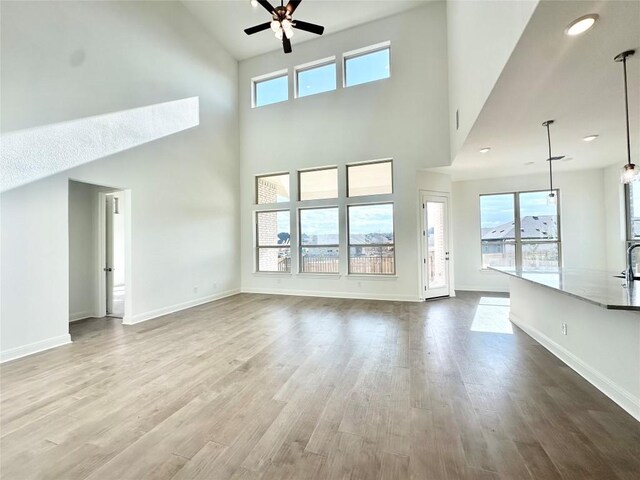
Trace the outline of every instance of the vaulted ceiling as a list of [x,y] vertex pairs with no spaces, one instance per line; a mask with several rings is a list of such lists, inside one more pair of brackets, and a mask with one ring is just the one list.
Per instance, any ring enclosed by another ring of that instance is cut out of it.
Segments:
[[[244,33],[244,29],[270,20],[268,12],[261,7],[252,7],[249,0],[185,0],[181,2],[192,12],[220,43],[223,47],[237,59],[241,60],[282,48],[280,43],[269,30],[249,36]],[[296,11],[294,18],[325,26],[325,35],[395,14],[424,4],[426,0],[356,0],[303,0]],[[292,41],[293,49],[299,43],[318,37],[313,34],[296,30]],[[269,0],[273,6],[280,5],[278,0]]]

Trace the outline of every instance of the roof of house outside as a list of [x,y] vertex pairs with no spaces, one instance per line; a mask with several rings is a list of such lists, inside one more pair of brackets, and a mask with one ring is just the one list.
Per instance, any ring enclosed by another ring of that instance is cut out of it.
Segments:
[[[558,229],[557,228],[557,217],[554,215],[542,215],[538,216],[526,216],[521,219],[521,239],[553,239],[557,238]],[[515,239],[515,222],[509,222],[498,226],[481,229],[482,240],[500,240]]]

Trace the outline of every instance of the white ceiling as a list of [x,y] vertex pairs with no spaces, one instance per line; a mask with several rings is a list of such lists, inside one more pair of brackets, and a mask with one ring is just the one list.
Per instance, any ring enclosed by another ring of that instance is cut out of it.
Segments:
[[[183,4],[207,28],[226,50],[238,60],[242,60],[271,51],[282,49],[282,45],[269,30],[249,36],[244,33],[245,28],[270,21],[269,13],[260,6],[253,8],[250,4],[250,0],[183,0]],[[424,4],[427,0],[303,0],[294,14],[294,18],[325,26],[325,36],[348,28],[395,14]],[[292,40],[293,50],[296,44],[318,37],[310,33],[296,30]],[[269,0],[273,6],[280,5],[279,0]]]
[[[554,170],[566,170],[596,168],[618,163],[622,166],[626,158],[622,64],[613,61],[613,57],[624,50],[636,49],[637,53],[628,60],[629,88],[633,158],[640,163],[640,2],[634,1],[545,1],[540,3],[455,161],[446,171],[452,173],[454,180],[548,172],[546,131],[541,123],[549,118],[557,121],[551,128],[553,155],[564,155],[572,159],[554,163]],[[592,29],[577,37],[567,37],[563,31],[571,21],[587,13],[597,13],[601,17]],[[591,143],[583,142],[582,137],[595,133],[600,137]],[[486,146],[493,148],[486,155],[478,150]]]

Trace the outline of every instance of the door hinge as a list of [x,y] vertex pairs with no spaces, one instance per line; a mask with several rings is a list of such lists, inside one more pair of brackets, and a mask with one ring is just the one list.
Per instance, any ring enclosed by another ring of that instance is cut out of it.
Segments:
[[423,259],[423,263],[426,264],[426,259]]
[[425,208],[425,204],[423,202],[422,206],[423,210]]
[[423,236],[426,236],[426,233],[423,229]]

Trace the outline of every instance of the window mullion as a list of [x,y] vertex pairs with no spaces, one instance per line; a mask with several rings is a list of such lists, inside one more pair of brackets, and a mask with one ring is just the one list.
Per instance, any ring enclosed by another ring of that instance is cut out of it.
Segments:
[[515,238],[515,257],[516,269],[522,269],[522,257],[523,259],[522,250],[521,225],[520,210],[520,197],[519,193],[514,193],[514,216]]

